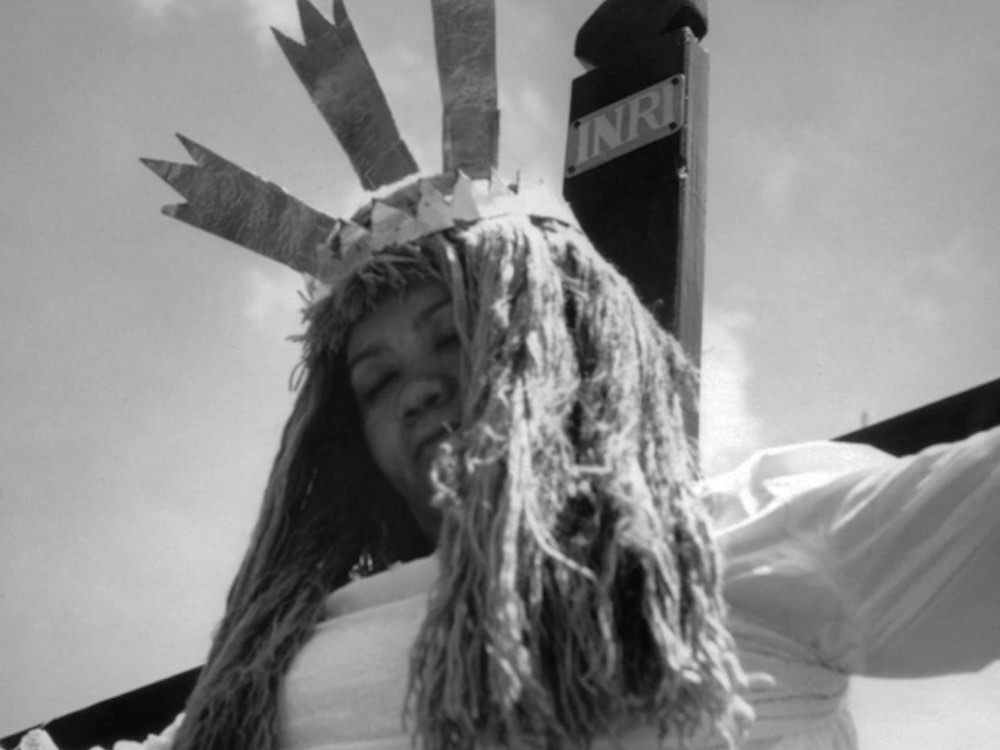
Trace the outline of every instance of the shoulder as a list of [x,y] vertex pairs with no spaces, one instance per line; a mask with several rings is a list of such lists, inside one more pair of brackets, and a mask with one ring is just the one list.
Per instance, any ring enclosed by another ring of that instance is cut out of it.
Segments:
[[814,441],[767,449],[753,455],[733,470],[706,480],[704,484],[704,497],[717,529],[723,530],[742,523],[768,511],[779,501],[808,490],[828,484],[838,477],[887,465],[895,461],[894,457],[868,445],[825,441]]
[[436,554],[431,556],[396,565],[380,573],[354,581],[332,593],[327,599],[324,613],[326,618],[330,619],[365,609],[395,602],[415,596],[425,596],[438,576],[439,564]]

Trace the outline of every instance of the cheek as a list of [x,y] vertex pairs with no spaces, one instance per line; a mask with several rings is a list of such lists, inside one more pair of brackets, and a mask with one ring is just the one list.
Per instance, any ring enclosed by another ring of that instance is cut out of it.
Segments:
[[402,462],[402,450],[399,435],[394,423],[383,410],[375,409],[370,411],[363,416],[364,433],[371,455],[382,474],[391,480],[399,473]]

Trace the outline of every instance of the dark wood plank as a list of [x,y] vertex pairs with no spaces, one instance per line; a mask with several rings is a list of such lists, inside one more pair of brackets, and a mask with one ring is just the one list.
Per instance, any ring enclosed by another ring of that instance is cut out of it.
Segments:
[[[160,733],[182,711],[201,669],[192,669],[127,693],[106,700],[84,709],[63,716],[45,724],[45,729],[59,747],[65,750],[87,749],[96,746],[110,748],[119,740],[143,741],[149,734]],[[15,748],[23,735],[33,726],[0,740],[0,747]]]
[[597,248],[629,278],[642,298],[665,327],[676,334],[695,363],[700,357],[703,298],[708,56],[691,32],[684,28],[632,48],[629,55],[612,64],[592,70],[574,81],[570,114],[571,128],[583,121],[587,115],[677,75],[684,76],[686,115],[684,126],[675,132],[579,174],[566,174],[563,191],[581,225]]
[[914,453],[932,445],[957,441],[983,430],[1000,425],[1000,378],[891,418],[841,436],[836,440],[870,444],[894,455],[906,455]]

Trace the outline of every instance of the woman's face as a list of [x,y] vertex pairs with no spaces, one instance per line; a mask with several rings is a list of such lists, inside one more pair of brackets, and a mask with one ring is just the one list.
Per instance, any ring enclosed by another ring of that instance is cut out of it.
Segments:
[[430,505],[432,491],[429,475],[430,467],[441,441],[458,426],[460,418],[460,369],[461,347],[449,292],[438,282],[425,282],[412,285],[402,293],[384,292],[373,310],[356,323],[348,338],[346,352],[350,381],[360,412],[367,442],[376,464],[383,474],[406,499],[419,525],[431,539],[436,539],[439,525],[439,512]]

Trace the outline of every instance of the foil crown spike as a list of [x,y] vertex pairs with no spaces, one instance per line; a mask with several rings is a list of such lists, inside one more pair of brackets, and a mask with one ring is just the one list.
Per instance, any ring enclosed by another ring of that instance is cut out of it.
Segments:
[[264,180],[178,133],[178,138],[195,163],[184,164],[152,159],[141,159],[145,165],[187,199],[186,203],[163,206],[163,213],[278,261],[298,271],[308,274],[316,274],[315,257],[312,249],[344,223],[303,203],[273,183]]
[[474,179],[487,179],[498,163],[499,121],[496,64],[496,24],[494,0],[431,0],[439,82],[443,106],[442,136],[443,168],[445,172],[462,171]]
[[417,165],[400,135],[384,94],[347,12],[342,0],[333,0],[333,24],[329,23],[308,0],[297,0],[304,41],[301,45],[272,27],[273,34],[310,97],[348,156],[364,188],[371,191],[419,172]]
[[[278,261],[306,275],[310,293],[319,296],[387,246],[411,243],[436,232],[516,210],[527,212],[519,202],[518,190],[509,188],[496,174],[499,113],[497,109],[495,0],[432,0],[437,65],[444,107],[443,128],[444,175],[421,179],[419,197],[412,211],[381,199],[373,201],[365,226],[329,216],[184,136],[177,136],[192,159],[192,165],[148,158],[141,161],[185,198],[187,202],[163,207],[164,213]],[[362,47],[343,0],[333,0],[331,23],[307,0],[296,0],[304,39],[301,43],[272,28],[277,42],[311,98],[346,153],[365,190],[373,191],[416,175],[419,169],[402,139],[374,71]]]

